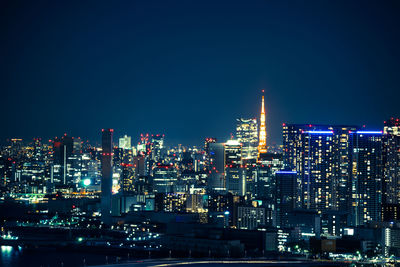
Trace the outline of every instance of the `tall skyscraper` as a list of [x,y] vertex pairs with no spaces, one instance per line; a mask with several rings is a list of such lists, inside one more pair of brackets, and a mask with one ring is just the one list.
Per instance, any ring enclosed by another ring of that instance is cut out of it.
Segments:
[[154,160],[156,162],[160,161],[162,157],[162,152],[164,148],[164,134],[157,134],[151,136],[151,148],[152,160]]
[[[266,137],[267,139],[266,126],[265,105],[264,102],[264,95],[262,95],[262,104],[261,108],[260,125],[259,143],[258,150],[258,154],[266,153],[267,152]],[[262,90],[262,93],[264,93],[264,90]]]
[[241,118],[237,120],[236,133],[236,137],[238,141],[242,144],[242,159],[245,161],[251,161],[257,159],[258,151],[257,144],[258,146],[258,125],[256,119],[245,119]]
[[113,129],[102,129],[102,154],[101,161],[102,165],[101,174],[102,174],[101,181],[101,213],[103,222],[107,224],[111,223],[111,209],[112,205],[111,201],[112,197],[112,175],[113,173],[112,168],[113,146]]
[[297,188],[297,173],[294,171],[279,171],[275,173],[276,177],[276,192],[275,196],[276,198],[277,224],[281,227],[285,227],[289,225],[289,213],[293,211],[297,206],[297,199],[298,195]]
[[282,154],[264,153],[262,156],[260,163],[257,167],[257,171],[255,177],[255,189],[254,193],[260,198],[263,198],[266,202],[270,204],[274,203],[276,190],[275,191],[276,184],[275,173],[283,168],[282,158]]
[[351,186],[351,150],[350,146],[351,132],[357,130],[357,127],[351,126],[304,125],[296,124],[287,125],[283,124],[283,155],[284,167],[289,170],[297,172],[298,195],[303,196],[301,207],[315,210],[319,213],[328,210],[337,210],[348,211],[351,205],[351,194],[350,190]]
[[246,192],[246,177],[244,174],[244,170],[242,167],[242,144],[237,140],[229,140],[224,144],[225,158],[225,172],[224,170],[225,175],[226,187],[228,191],[234,194],[242,195],[243,196]]
[[124,194],[131,194],[135,193],[134,182],[135,184],[135,174],[136,168],[131,164],[122,163],[121,166],[122,169],[121,190]]
[[382,163],[382,131],[356,131],[351,133],[352,167],[352,180],[351,184],[352,192],[352,223],[355,225],[363,225],[370,221],[381,221],[382,187],[383,174]]
[[56,173],[55,178],[56,182],[59,182],[65,185],[72,183],[72,176],[69,172],[68,166],[71,166],[71,162],[73,158],[74,152],[74,138],[64,134],[63,138],[55,138],[53,143],[54,163],[55,167],[58,171]]
[[324,210],[333,208],[334,184],[332,155],[333,147],[333,131],[328,129],[323,130],[316,128],[308,127],[305,125],[289,125],[284,127],[284,152],[285,166],[291,170],[298,172],[298,183],[301,189],[301,194],[303,195],[302,206],[307,209],[317,210],[320,214]]
[[216,143],[217,141],[217,139],[216,138],[208,137],[206,139],[205,137],[204,147],[205,155],[204,159],[205,163],[205,169],[206,171],[210,171],[210,152],[210,144],[212,143]]
[[384,122],[384,132],[382,137],[383,149],[384,178],[383,189],[383,203],[388,204],[400,205],[400,120],[392,118]]
[[210,162],[209,178],[208,185],[210,190],[215,191],[226,191],[225,174],[224,175],[225,168],[225,162],[224,143],[209,143],[209,150]]
[[240,168],[242,164],[242,147],[241,143],[237,140],[229,140],[224,144],[225,158],[225,162],[226,166],[237,168]]

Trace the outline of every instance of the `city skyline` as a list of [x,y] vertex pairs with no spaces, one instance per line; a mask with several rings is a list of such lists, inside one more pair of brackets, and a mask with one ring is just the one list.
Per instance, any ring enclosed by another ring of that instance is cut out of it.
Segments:
[[[338,2],[323,3],[307,2],[289,5],[274,2],[232,3],[228,6],[223,2],[198,4],[178,2],[174,5],[158,2],[150,4],[138,2],[110,7],[106,4],[98,2],[96,6],[73,3],[67,6],[62,3],[43,2],[36,5],[26,3],[22,9],[18,3],[6,3],[2,9],[2,17],[7,26],[0,30],[6,41],[2,43],[1,86],[5,101],[0,112],[10,114],[2,119],[5,126],[0,135],[0,141],[11,138],[55,137],[66,132],[73,136],[84,136],[95,142],[101,140],[97,130],[107,127],[117,129],[121,135],[139,136],[142,132],[166,133],[168,143],[201,144],[205,136],[215,136],[222,141],[235,131],[235,119],[258,117],[259,106],[257,102],[260,89],[265,88],[266,95],[268,143],[281,143],[281,123],[344,124],[366,125],[370,128],[377,129],[382,127],[382,121],[395,116],[398,111],[396,100],[399,96],[397,85],[399,36],[395,32],[399,25],[396,15],[399,8],[398,3],[389,1],[382,4],[371,2],[362,4]],[[74,17],[74,21],[67,24],[69,17]]]
[[5,0],[0,3],[0,84],[1,92],[0,175],[0,266],[177,266],[190,264],[200,266],[223,264],[271,266],[319,266],[366,265],[383,266],[400,264],[400,111],[399,107],[400,39],[400,1],[243,0],[193,1],[176,0],[92,1],[22,1]]
[[[251,121],[255,123],[254,129],[257,129],[257,133],[256,137],[259,143],[257,150],[259,150],[258,154],[267,152],[267,148],[271,146],[276,148],[282,146],[282,139],[278,142],[268,140],[268,134],[270,126],[268,128],[267,120],[268,116],[265,114],[268,114],[264,99],[265,95],[265,89],[261,89],[261,103],[259,116],[255,116],[254,118],[246,118],[240,117],[235,119],[238,122],[243,122],[247,123]],[[58,136],[46,137],[37,136],[24,139],[17,137],[9,138],[5,140],[1,140],[0,144],[5,144],[16,138],[28,143],[33,142],[38,138],[42,140],[49,139],[49,143],[54,139],[60,138]],[[180,145],[187,146],[198,146],[200,149],[202,146],[201,142],[205,139],[215,135],[211,134],[194,144],[182,144],[182,142],[173,143],[167,140],[166,145],[171,147]],[[238,134],[239,128],[236,128],[236,132],[231,132],[227,138],[217,138],[221,143],[231,139],[242,139]],[[364,128],[374,131],[379,131],[383,132],[383,127],[387,120],[384,120],[381,127],[372,128],[365,125],[357,125],[357,127]],[[157,137],[160,133],[141,133],[135,138],[134,136],[134,141],[139,141],[138,146],[140,143],[140,139],[145,135],[152,136],[156,135]],[[83,136],[82,141],[98,146],[101,146],[99,140],[91,141]],[[287,124],[301,125],[301,123],[287,123],[285,122],[280,125],[282,130],[281,133],[281,137],[286,125]],[[119,132],[116,137],[122,138],[127,137],[127,133],[123,133]],[[310,127],[313,125],[322,125],[327,126],[326,122],[322,124],[307,123]],[[69,133],[65,133],[60,137],[67,136],[71,137]],[[117,147],[119,143],[118,140],[112,143]],[[388,120],[393,119],[393,117],[387,118]],[[165,133],[161,133],[164,138]],[[346,125],[344,124],[335,124],[338,125]],[[260,126],[256,125],[260,122]],[[82,139],[79,135],[78,139]],[[354,126],[356,124],[350,124]],[[133,138],[130,135],[129,138]],[[111,130],[115,130],[110,128]]]

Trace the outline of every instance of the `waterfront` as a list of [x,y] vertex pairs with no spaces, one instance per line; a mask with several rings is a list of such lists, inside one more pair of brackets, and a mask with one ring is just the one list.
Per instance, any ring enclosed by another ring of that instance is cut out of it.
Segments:
[[27,249],[17,248],[10,246],[1,246],[0,261],[0,266],[5,267],[18,267],[22,266],[39,267],[62,267],[92,265],[99,265],[108,263],[110,264],[128,260],[128,256],[123,257],[114,255],[108,255],[97,253],[93,253],[74,251],[62,251],[54,249]]

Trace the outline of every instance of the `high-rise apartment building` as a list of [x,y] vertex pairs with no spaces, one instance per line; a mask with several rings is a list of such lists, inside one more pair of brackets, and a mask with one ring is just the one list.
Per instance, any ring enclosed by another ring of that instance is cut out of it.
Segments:
[[320,213],[326,210],[348,210],[351,205],[351,194],[350,190],[351,186],[351,154],[352,152],[350,148],[352,132],[358,129],[354,126],[343,126],[311,125],[291,124],[289,125],[283,124],[283,160],[285,169],[297,172],[298,195],[302,195],[303,197],[301,205],[303,208],[315,210]]
[[359,130],[357,131],[351,132],[351,143],[352,159],[351,163],[352,177],[351,182],[352,208],[351,212],[352,218],[352,223],[355,225],[363,225],[371,221],[381,221],[382,187],[383,176],[382,159],[382,131],[363,131]]
[[384,204],[389,204],[400,205],[400,120],[392,118],[384,122],[384,130],[382,138],[383,152],[382,150],[383,160],[384,175],[383,192],[383,200]]

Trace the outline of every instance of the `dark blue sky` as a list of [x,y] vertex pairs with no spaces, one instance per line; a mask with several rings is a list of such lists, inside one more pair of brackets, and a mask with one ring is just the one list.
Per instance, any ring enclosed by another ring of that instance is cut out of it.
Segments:
[[0,36],[1,140],[12,137],[30,138],[35,136],[50,137],[66,133],[99,141],[101,128],[113,127],[118,135],[126,133],[136,139],[141,132],[165,133],[168,143],[201,144],[205,136],[215,136],[223,141],[234,131],[236,117],[257,117],[260,109],[260,88],[266,88],[268,142],[281,142],[281,123],[315,123],[364,124],[377,129],[387,117],[400,116],[399,100],[400,54],[400,1],[141,1],[25,1],[6,0],[0,3]]

